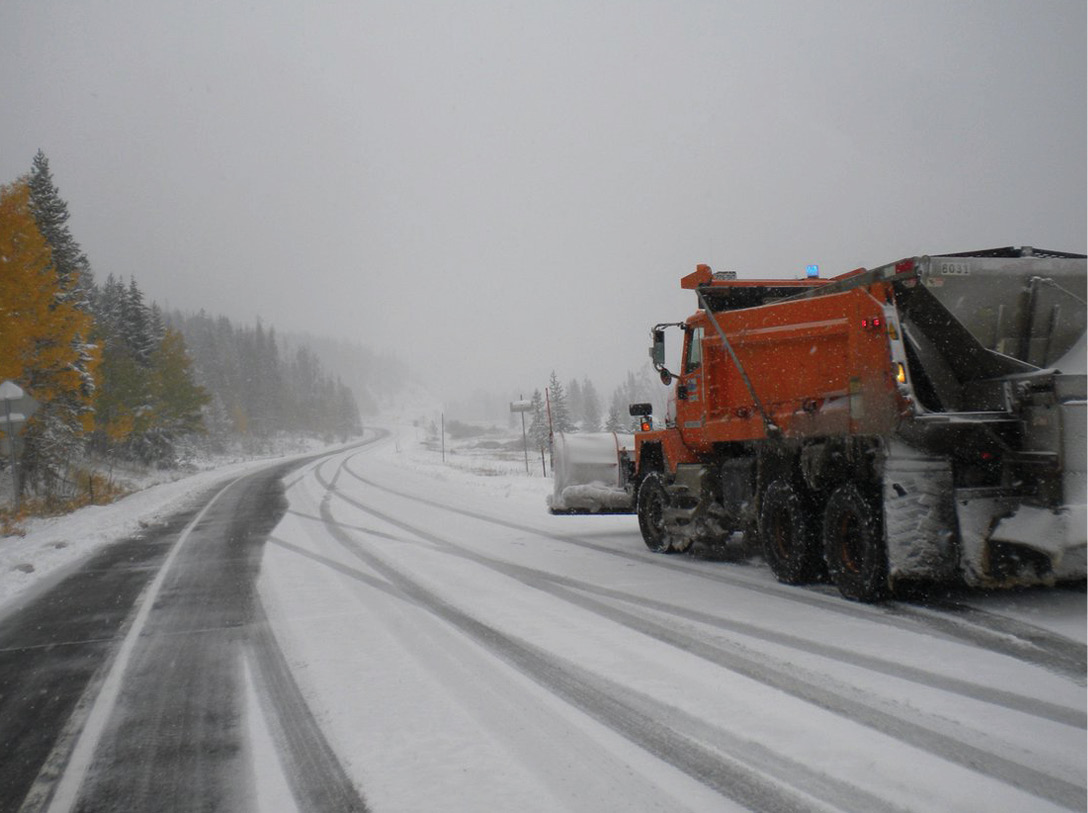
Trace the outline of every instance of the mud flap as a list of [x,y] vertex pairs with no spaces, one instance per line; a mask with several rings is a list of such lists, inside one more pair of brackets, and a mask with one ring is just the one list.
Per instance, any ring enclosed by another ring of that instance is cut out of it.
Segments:
[[951,464],[945,459],[921,457],[892,457],[886,460],[883,481],[884,524],[887,547],[889,581],[920,579],[928,581],[946,581],[956,578],[958,567],[956,540],[957,522]]

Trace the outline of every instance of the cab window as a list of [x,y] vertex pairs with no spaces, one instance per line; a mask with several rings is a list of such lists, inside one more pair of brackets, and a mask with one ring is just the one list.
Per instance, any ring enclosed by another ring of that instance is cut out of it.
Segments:
[[683,368],[684,375],[690,373],[696,370],[701,366],[702,360],[702,342],[704,335],[704,329],[701,327],[697,327],[689,332],[688,339]]

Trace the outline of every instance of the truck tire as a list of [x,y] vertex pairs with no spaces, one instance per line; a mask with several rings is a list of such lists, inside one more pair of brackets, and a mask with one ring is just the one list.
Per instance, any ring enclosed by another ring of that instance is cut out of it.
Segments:
[[664,521],[663,512],[670,502],[663,475],[658,472],[652,472],[645,477],[639,487],[637,498],[637,513],[639,525],[646,546],[653,552],[666,553],[671,551],[672,547]]
[[835,490],[828,501],[824,514],[823,531],[824,554],[830,577],[845,598],[861,602],[876,602],[888,597],[888,564],[880,507],[864,497],[855,484],[846,484]]
[[819,570],[819,551],[813,532],[813,523],[797,491],[787,479],[775,479],[764,492],[760,514],[759,531],[764,558],[779,581],[788,584],[802,584],[812,581]]

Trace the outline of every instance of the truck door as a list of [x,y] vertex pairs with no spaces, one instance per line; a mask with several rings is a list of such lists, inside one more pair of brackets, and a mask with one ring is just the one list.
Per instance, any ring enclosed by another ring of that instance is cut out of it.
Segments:
[[706,423],[707,395],[704,379],[703,350],[704,327],[696,326],[685,331],[685,340],[680,377],[677,386],[677,425],[688,442],[697,442],[702,439],[702,433]]

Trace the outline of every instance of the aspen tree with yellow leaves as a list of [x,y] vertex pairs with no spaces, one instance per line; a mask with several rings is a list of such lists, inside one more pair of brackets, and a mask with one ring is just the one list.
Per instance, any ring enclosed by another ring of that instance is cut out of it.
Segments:
[[42,405],[25,430],[24,482],[43,484],[48,491],[70,457],[81,448],[82,438],[91,425],[94,369],[98,360],[97,349],[87,343],[93,327],[92,315],[73,304],[72,294],[79,282],[77,273],[63,280],[57,274],[50,248],[34,218],[28,181],[23,179],[0,188],[0,379],[13,379]]

